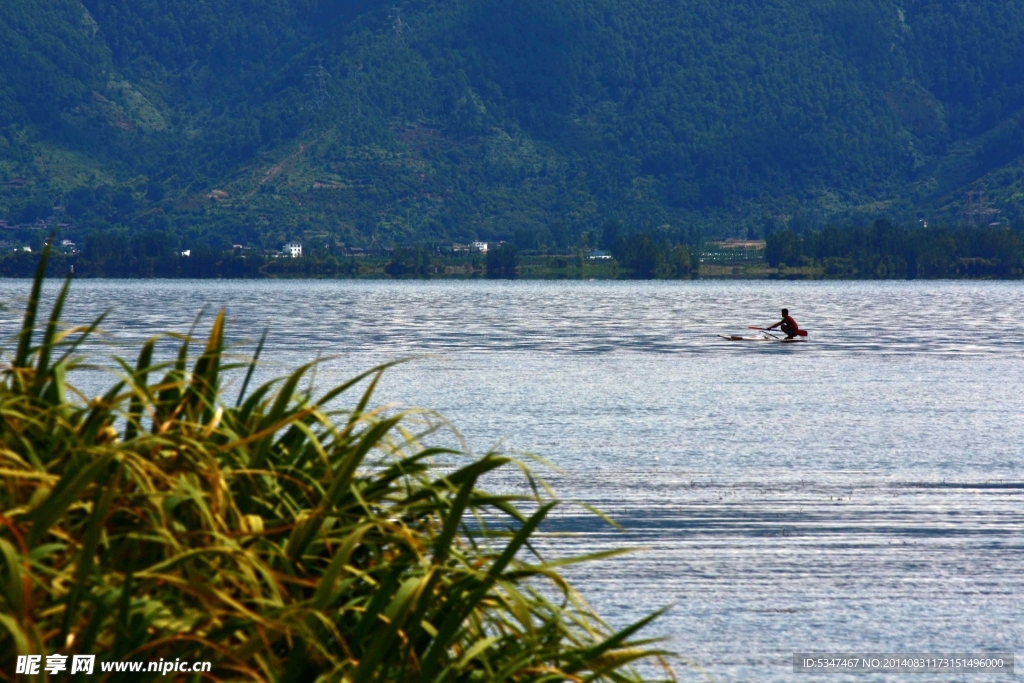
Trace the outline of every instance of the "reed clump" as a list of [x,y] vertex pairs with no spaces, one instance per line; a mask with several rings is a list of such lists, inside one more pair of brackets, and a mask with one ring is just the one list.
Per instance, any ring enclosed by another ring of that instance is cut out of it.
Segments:
[[[371,408],[372,394],[385,365],[316,397],[299,386],[311,366],[246,392],[260,351],[247,362],[230,362],[225,354],[223,313],[217,316],[200,350],[190,355],[190,339],[177,336],[178,352],[173,361],[154,361],[157,337],[144,344],[133,364],[119,360],[121,378],[104,395],[85,401],[68,383],[68,374],[83,362],[77,350],[97,325],[65,330],[59,322],[69,285],[66,281],[47,320],[38,322],[45,253],[0,388],[0,679],[14,680],[16,656],[94,654],[102,661],[210,661],[211,672],[173,675],[175,680],[314,681],[635,681],[634,663],[663,655],[654,643],[635,635],[654,615],[616,633],[603,623],[558,572],[567,561],[549,561],[531,552],[529,541],[556,502],[542,485],[525,497],[489,494],[478,485],[485,473],[519,464],[496,452],[443,469],[435,459],[456,454],[422,445],[410,416]],[[228,400],[222,380],[232,370],[245,380],[237,400]],[[131,681],[156,680],[161,673],[133,673]],[[349,407],[332,407],[353,393]],[[66,672],[36,679],[65,680]]]

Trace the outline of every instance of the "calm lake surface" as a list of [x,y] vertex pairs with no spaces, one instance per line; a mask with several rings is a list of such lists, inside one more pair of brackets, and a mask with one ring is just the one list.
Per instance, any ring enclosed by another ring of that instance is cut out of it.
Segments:
[[[651,628],[701,670],[679,666],[679,679],[764,682],[808,680],[792,671],[792,653],[809,651],[915,653],[1024,652],[1024,284],[994,282],[333,282],[81,281],[74,284],[67,319],[83,321],[110,307],[107,345],[97,353],[134,355],[140,341],[162,330],[187,331],[198,309],[227,307],[232,339],[251,342],[269,327],[267,377],[319,356],[334,356],[318,371],[317,385],[325,388],[381,361],[412,355],[428,356],[390,371],[380,390],[380,401],[434,408],[452,420],[475,453],[499,446],[538,453],[561,469],[546,476],[563,498],[597,504],[627,529],[616,532],[574,505],[555,510],[550,530],[571,533],[549,539],[553,553],[579,553],[617,546],[644,547],[644,552],[574,570],[571,575],[597,609],[619,627],[665,604],[673,608]],[[809,344],[749,344],[723,341],[717,333],[746,333],[746,325],[773,323],[784,305],[810,333]],[[3,339],[13,335],[30,282],[0,280]],[[1003,681],[1010,676],[892,674],[820,677],[829,681]],[[96,371],[77,378],[78,385],[97,389],[108,379]]]

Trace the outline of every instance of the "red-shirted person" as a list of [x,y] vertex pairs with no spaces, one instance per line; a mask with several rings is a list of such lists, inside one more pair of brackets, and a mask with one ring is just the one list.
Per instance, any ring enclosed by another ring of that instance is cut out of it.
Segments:
[[782,316],[782,320],[774,324],[767,328],[769,330],[775,329],[777,327],[791,339],[801,333],[801,331],[797,323],[789,314],[788,309],[781,309]]

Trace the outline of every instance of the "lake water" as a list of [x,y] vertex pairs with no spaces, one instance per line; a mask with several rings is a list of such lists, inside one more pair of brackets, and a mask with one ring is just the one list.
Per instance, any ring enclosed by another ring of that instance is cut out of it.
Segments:
[[[1024,285],[998,282],[309,282],[77,281],[67,317],[82,321],[109,307],[107,353],[134,354],[139,341],[161,330],[186,331],[199,308],[227,306],[233,340],[252,340],[269,327],[266,373],[275,374],[319,356],[334,356],[317,374],[323,388],[381,361],[413,355],[426,357],[392,370],[381,387],[380,400],[436,409],[452,420],[475,452],[494,446],[536,452],[561,469],[547,477],[565,499],[594,503],[620,521],[626,532],[613,531],[573,505],[556,510],[550,530],[572,533],[548,541],[556,552],[587,552],[610,546],[641,546],[645,551],[570,572],[599,612],[620,626],[666,604],[674,607],[651,628],[697,667],[678,666],[679,680],[775,682],[806,680],[792,670],[792,653],[809,651],[919,653],[1024,651]],[[748,344],[721,340],[717,333],[745,333],[747,325],[774,322],[782,305],[811,333],[807,344]],[[1010,676],[881,674],[821,677],[829,681],[1001,681]],[[8,303],[0,334],[12,335],[29,282],[0,280],[0,299]],[[78,382],[97,383],[96,372]]]

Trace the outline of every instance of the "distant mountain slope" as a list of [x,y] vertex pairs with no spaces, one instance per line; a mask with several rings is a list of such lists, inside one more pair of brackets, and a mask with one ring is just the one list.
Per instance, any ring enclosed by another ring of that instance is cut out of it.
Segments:
[[0,7],[0,126],[33,124],[42,128],[58,128],[60,119],[88,101],[91,91],[102,89],[106,84],[105,75],[111,68],[110,53],[102,41],[96,38],[98,28],[79,1],[71,0],[55,0],[44,5],[30,0],[5,0]]
[[667,224],[677,231],[759,234],[782,227],[881,215],[965,219],[967,192],[985,190],[995,218],[1021,221],[1024,96],[1024,0],[977,0],[967,3],[926,0],[695,0],[681,4],[659,0],[416,0],[395,4],[326,0],[60,0],[44,3],[9,0],[0,6],[0,214],[12,223],[40,217],[56,202],[82,230],[120,225],[264,245],[310,235],[357,244],[507,237],[567,244],[613,215],[636,228]]

